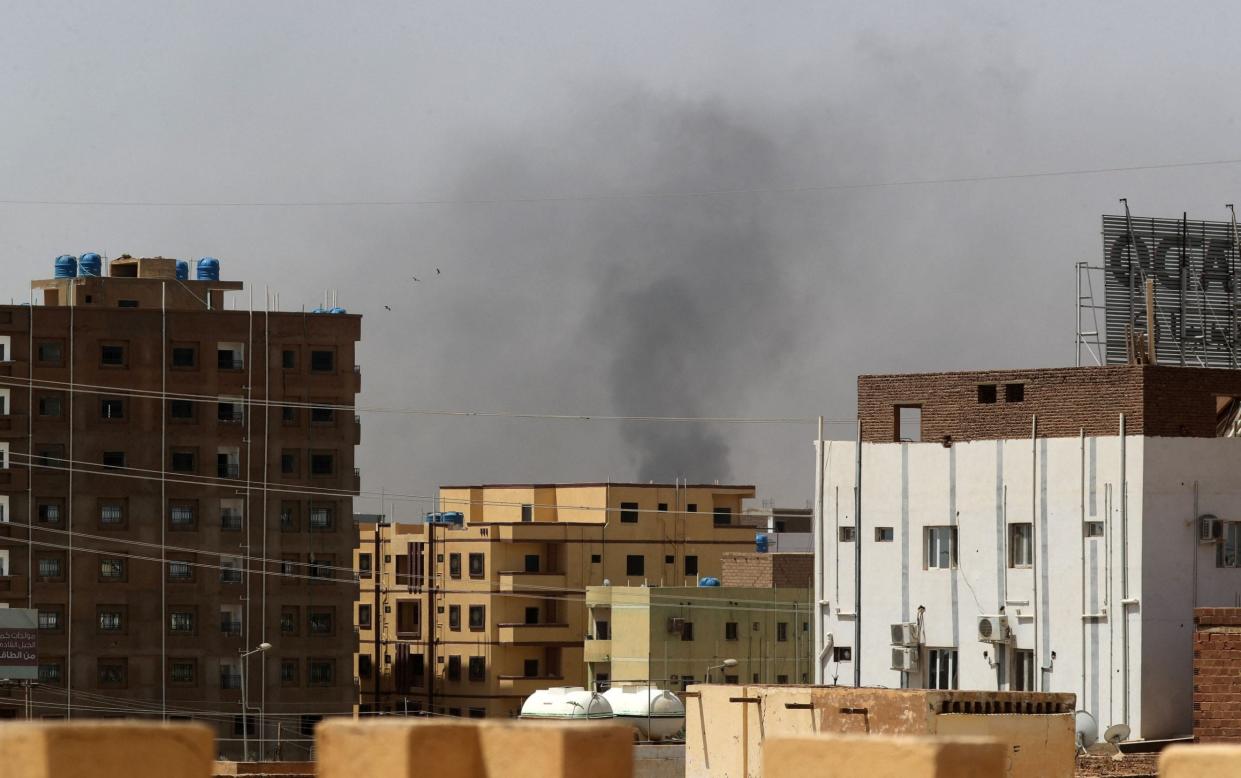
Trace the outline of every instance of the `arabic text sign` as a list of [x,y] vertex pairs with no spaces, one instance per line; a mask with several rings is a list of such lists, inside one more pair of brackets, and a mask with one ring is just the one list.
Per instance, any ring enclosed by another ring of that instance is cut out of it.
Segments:
[[36,680],[38,675],[37,638],[37,610],[25,609],[0,608],[0,679],[19,680]]

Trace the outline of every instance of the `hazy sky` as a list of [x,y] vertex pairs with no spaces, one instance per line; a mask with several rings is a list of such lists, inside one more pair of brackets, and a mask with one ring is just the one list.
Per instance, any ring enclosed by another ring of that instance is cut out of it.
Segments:
[[[4,259],[0,295],[24,299],[29,278],[48,276],[55,255],[90,251],[221,259],[223,276],[279,291],[284,308],[313,307],[330,287],[349,311],[363,313],[363,406],[582,414],[852,417],[857,373],[1062,365],[1073,360],[1073,262],[1100,254],[1099,217],[1127,195],[1136,214],[1226,218],[1225,203],[1241,199],[1241,164],[1022,180],[819,191],[795,188],[1241,158],[1234,84],[1241,65],[1236,4],[1187,7],[1164,3],[1022,3],[1018,12],[994,3],[588,3],[489,3],[0,3],[0,201],[205,203],[423,201],[402,206],[161,206],[0,204]],[[811,426],[504,420],[367,413],[359,456],[364,490],[431,495],[437,484],[489,481],[717,478],[758,484],[761,495],[800,505],[812,495]],[[761,190],[704,197],[635,196],[739,189]]]

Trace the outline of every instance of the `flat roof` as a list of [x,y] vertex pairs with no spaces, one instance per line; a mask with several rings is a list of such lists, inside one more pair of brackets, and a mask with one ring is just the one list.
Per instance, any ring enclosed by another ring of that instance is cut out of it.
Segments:
[[756,486],[740,484],[691,484],[612,482],[549,482],[545,483],[501,483],[466,485],[441,485],[439,489],[514,489],[533,488],[537,489],[552,488],[611,487],[643,488],[675,488],[725,490],[731,491],[738,490],[756,491]]

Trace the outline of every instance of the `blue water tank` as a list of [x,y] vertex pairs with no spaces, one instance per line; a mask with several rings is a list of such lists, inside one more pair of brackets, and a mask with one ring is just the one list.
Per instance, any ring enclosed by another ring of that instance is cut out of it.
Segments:
[[326,309],[321,306],[317,306],[311,310],[311,314],[318,314],[327,313],[327,309]]
[[463,526],[464,522],[464,516],[462,512],[444,512],[442,515],[444,523],[450,524],[458,526]]
[[198,262],[196,279],[200,281],[218,281],[220,264],[217,259],[209,257],[203,257]]
[[77,261],[75,257],[71,255],[61,255],[56,258],[54,266],[54,278],[60,279],[65,278],[74,278],[77,274]]
[[698,587],[720,587],[721,583],[719,579],[714,577],[704,577],[699,580]]
[[102,275],[102,259],[100,255],[92,252],[81,255],[79,261],[79,271],[81,276],[91,276],[98,277]]
[[767,535],[763,533],[757,533],[755,536],[755,545],[757,553],[768,553],[769,543]]
[[175,276],[177,280],[185,281],[189,279],[189,262],[182,260],[177,260],[176,265]]
[[333,307],[327,312],[333,314],[343,314],[347,313],[346,309],[342,307]]

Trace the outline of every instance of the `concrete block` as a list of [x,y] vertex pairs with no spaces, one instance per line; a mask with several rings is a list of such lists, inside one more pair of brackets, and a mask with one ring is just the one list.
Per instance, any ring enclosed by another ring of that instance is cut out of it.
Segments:
[[323,722],[316,728],[316,747],[318,758],[318,778],[352,778],[358,775],[381,775],[387,778],[410,778],[432,774],[439,778],[551,778],[585,775],[595,778],[633,778],[633,728],[608,724],[408,719],[369,720],[336,719]]
[[1158,762],[1158,773],[1161,778],[1224,778],[1241,776],[1241,745],[1209,744],[1195,744],[1193,745],[1175,745],[1166,749],[1160,754]]
[[998,741],[986,738],[937,738],[902,736],[881,736],[824,735],[811,737],[772,737],[763,746],[763,778],[804,778],[811,775],[821,778],[850,778],[857,775],[873,778],[999,778],[1007,773],[1006,747]]
[[7,778],[70,778],[76,776],[89,776],[93,778],[210,778],[215,754],[214,735],[208,727],[198,724],[158,724],[133,721],[105,721],[75,722],[64,721],[40,723],[13,722],[0,726],[0,773]]

